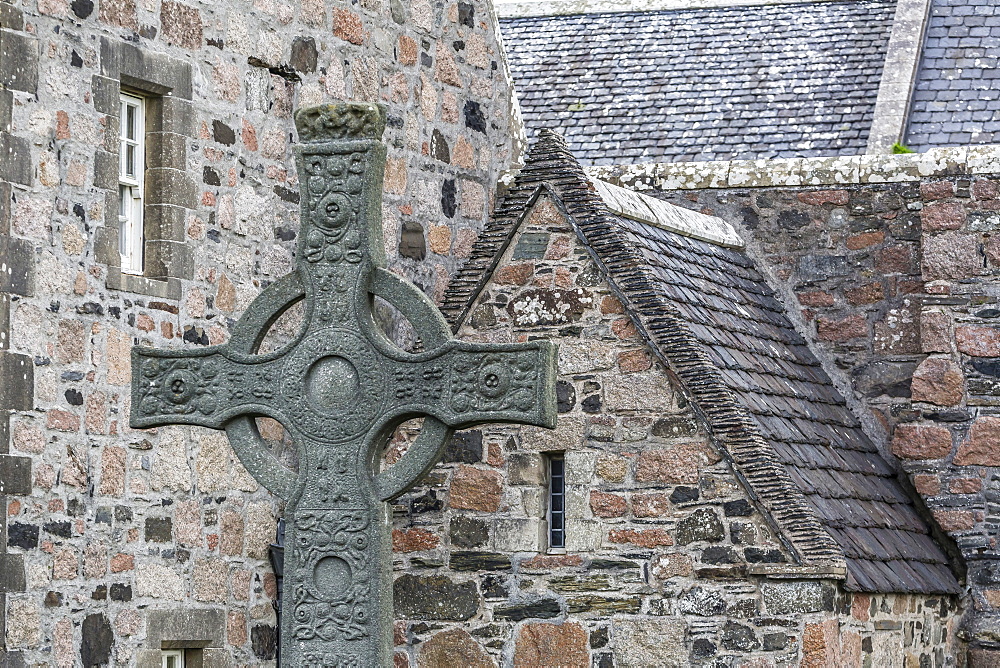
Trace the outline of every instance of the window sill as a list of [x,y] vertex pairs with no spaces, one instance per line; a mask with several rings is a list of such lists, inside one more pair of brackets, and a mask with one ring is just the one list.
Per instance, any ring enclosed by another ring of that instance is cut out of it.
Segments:
[[181,300],[181,284],[179,279],[171,277],[159,279],[124,273],[110,266],[105,286],[110,289],[125,291],[163,299]]

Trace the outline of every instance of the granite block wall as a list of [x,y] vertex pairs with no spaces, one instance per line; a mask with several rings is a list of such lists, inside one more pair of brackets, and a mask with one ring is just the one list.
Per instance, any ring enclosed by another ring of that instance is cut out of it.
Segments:
[[[235,320],[260,289],[289,271],[298,239],[298,186],[291,155],[294,108],[342,98],[382,102],[388,111],[385,217],[386,249],[392,268],[408,275],[432,296],[438,295],[485,222],[497,174],[514,159],[509,89],[489,1],[231,0],[226,2],[154,0],[18,0],[0,3],[0,263],[0,518],[0,665],[158,665],[161,642],[193,641],[204,665],[265,665],[275,657],[275,581],[265,553],[281,508],[234,460],[224,434],[189,429],[129,430],[129,349],[134,343],[176,349],[224,342]],[[147,94],[146,275],[120,272],[117,250],[118,92],[125,89]]]
[[970,665],[988,665],[998,660],[1000,622],[998,533],[1000,526],[1000,392],[998,304],[1000,280],[1000,189],[997,147],[941,150],[910,156],[788,161],[782,165],[767,163],[717,163],[708,166],[676,165],[604,172],[607,177],[650,189],[648,193],[687,207],[710,212],[742,225],[785,292],[785,301],[799,312],[801,328],[826,354],[827,366],[848,390],[869,428],[921,495],[938,526],[953,540],[968,569],[969,609],[962,635],[971,642]]

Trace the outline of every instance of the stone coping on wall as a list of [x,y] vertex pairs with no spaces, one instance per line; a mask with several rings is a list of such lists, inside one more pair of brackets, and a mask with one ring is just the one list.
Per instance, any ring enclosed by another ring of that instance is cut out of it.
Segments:
[[921,153],[890,155],[873,155],[670,163],[646,163],[589,167],[589,176],[635,190],[686,190],[779,187],[806,187],[905,182],[956,174],[1000,174],[1000,145],[983,145],[937,148]]
[[[534,0],[523,2],[496,2],[495,6],[499,19],[601,13],[615,13],[726,8],[726,7],[792,4],[802,4],[803,0],[556,0],[549,2]],[[833,2],[838,0],[810,0],[814,2]]]

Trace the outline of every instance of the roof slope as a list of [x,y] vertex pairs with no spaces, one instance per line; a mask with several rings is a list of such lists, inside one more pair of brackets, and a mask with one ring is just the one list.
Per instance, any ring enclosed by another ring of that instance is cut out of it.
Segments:
[[923,51],[912,100],[906,143],[913,149],[922,151],[937,146],[1000,142],[1000,66],[996,52],[1000,44],[1000,7],[995,0],[933,0]]
[[575,156],[585,164],[661,161],[751,159],[864,153],[870,127],[895,5],[894,0],[877,0],[644,12],[501,19],[501,31],[527,129],[550,128],[564,133]]
[[617,215],[605,204],[558,136],[544,132],[469,259],[446,293],[443,310],[456,329],[491,274],[539,188],[550,190],[569,213],[574,227],[650,345],[679,378],[706,419],[713,437],[802,566],[820,567],[846,563],[846,588],[850,591],[952,593],[959,589],[946,557],[889,464],[877,452],[803,338],[795,330],[765,279],[747,253]]

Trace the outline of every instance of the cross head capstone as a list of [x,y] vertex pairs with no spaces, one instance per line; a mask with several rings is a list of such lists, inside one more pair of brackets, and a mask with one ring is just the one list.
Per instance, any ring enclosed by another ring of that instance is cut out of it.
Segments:
[[[387,502],[409,489],[439,460],[454,429],[499,422],[555,427],[556,347],[550,342],[484,344],[456,340],[436,306],[415,286],[385,269],[381,219],[385,113],[379,104],[345,103],[301,109],[294,115],[300,142],[295,148],[301,198],[301,225],[295,270],[269,286],[252,302],[224,345],[175,351],[134,346],[131,425],[137,429],[178,423],[224,430],[243,465],[261,484],[285,501],[286,541],[280,656],[282,665],[322,668],[392,666],[391,529]],[[374,296],[393,304],[411,323],[421,339],[423,352],[409,353],[395,346],[373,319]],[[272,417],[285,427],[296,445],[299,461],[297,473],[279,463],[261,438],[254,417]],[[261,355],[258,350],[269,328],[286,309],[303,300],[305,322],[296,337],[281,349]],[[398,462],[380,471],[381,455],[394,429],[405,420],[424,417],[421,432]]]

